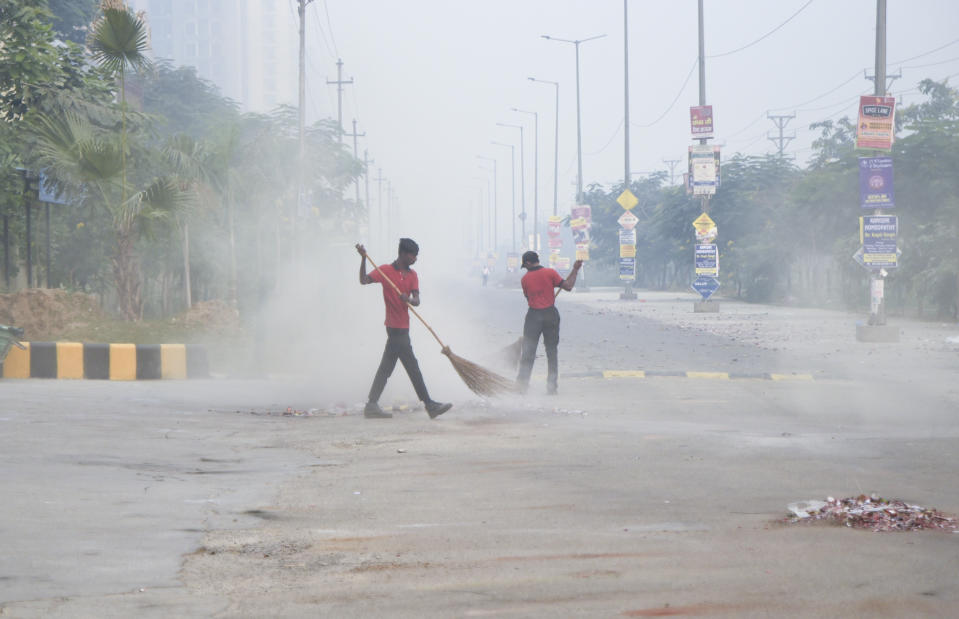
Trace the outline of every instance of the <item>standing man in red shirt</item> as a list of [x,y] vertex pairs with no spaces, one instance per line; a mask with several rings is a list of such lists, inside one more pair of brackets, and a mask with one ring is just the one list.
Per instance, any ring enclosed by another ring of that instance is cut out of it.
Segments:
[[547,357],[548,370],[547,385],[547,393],[553,395],[557,393],[558,370],[558,351],[560,316],[554,302],[554,288],[559,287],[567,291],[572,290],[578,273],[582,265],[582,260],[575,261],[571,273],[564,280],[555,269],[541,267],[537,252],[527,250],[522,257],[522,267],[528,271],[521,281],[522,289],[528,301],[529,306],[524,325],[522,353],[517,381],[518,388],[524,393],[528,387],[540,336],[542,334]]
[[[393,415],[382,410],[378,401],[395,367],[397,360],[401,361],[412,383],[418,397],[424,404],[430,418],[434,419],[451,408],[452,404],[433,401],[430,397],[411,346],[409,331],[409,305],[416,306],[420,304],[418,276],[410,267],[417,261],[419,247],[411,238],[400,238],[397,259],[390,265],[381,265],[379,269],[367,275],[367,254],[363,245],[357,244],[356,249],[362,257],[359,274],[360,285],[381,283],[386,310],[386,321],[387,341],[380,364],[372,384],[364,411],[365,418],[389,418]],[[394,283],[403,294],[397,294],[396,290],[385,280],[384,276]]]

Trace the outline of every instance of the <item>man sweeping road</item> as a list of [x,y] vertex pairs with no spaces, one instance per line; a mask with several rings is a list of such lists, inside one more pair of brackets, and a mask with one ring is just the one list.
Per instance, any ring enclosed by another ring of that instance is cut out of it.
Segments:
[[553,291],[556,286],[567,291],[571,291],[575,283],[578,272],[582,265],[582,260],[575,261],[571,273],[564,280],[555,269],[541,267],[537,252],[527,250],[522,257],[522,267],[528,271],[521,281],[522,289],[528,301],[529,308],[525,319],[523,335],[522,353],[517,381],[517,388],[524,393],[528,387],[540,336],[542,335],[546,351],[548,368],[547,383],[547,393],[553,395],[557,394],[558,370],[558,351],[560,316],[554,302],[555,296]]
[[[380,364],[372,384],[364,413],[365,418],[389,418],[393,415],[382,410],[377,403],[398,360],[402,362],[418,397],[424,404],[429,417],[433,419],[450,409],[452,404],[433,401],[430,397],[412,349],[409,331],[409,305],[416,306],[420,304],[418,276],[410,267],[417,261],[419,247],[412,239],[402,238],[399,243],[397,259],[390,265],[383,265],[367,275],[367,255],[363,245],[357,243],[356,248],[362,258],[359,273],[360,285],[378,283],[382,285],[386,312],[387,341]],[[383,278],[388,278],[399,289],[400,293]]]

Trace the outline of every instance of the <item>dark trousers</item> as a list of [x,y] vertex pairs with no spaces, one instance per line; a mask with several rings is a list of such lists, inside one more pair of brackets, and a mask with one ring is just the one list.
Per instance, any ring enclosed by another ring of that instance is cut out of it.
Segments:
[[381,361],[369,393],[369,402],[377,402],[383,391],[387,382],[395,367],[397,360],[401,361],[420,400],[427,403],[430,399],[428,392],[411,345],[409,329],[387,327],[387,340]]
[[560,322],[560,315],[555,306],[543,309],[528,309],[524,324],[522,353],[517,381],[522,385],[528,385],[534,362],[540,336],[542,334],[547,357],[548,371],[548,387],[556,389],[558,377],[558,349]]

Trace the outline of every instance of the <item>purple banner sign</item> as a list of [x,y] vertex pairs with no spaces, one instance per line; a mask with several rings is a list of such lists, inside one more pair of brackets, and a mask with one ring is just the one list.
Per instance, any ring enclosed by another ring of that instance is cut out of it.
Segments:
[[860,201],[862,208],[875,209],[888,209],[894,207],[893,174],[893,161],[891,157],[861,157],[859,161]]

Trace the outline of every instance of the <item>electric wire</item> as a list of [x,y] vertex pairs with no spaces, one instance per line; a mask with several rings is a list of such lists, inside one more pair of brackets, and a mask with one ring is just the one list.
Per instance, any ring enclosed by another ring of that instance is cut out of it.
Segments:
[[770,31],[751,42],[738,48],[722,53],[705,56],[708,58],[718,58],[734,54],[744,50],[758,43],[772,35],[791,21],[808,7],[814,0],[809,0],[788,18]]
[[920,65],[906,66],[902,67],[902,69],[912,70],[914,69],[918,69],[945,64],[959,60],[959,57],[954,57],[949,59],[937,62],[924,64]]
[[958,43],[959,43],[959,37],[941,46],[934,49],[903,60],[896,61],[888,64],[901,64],[907,62],[929,55]]
[[590,152],[583,153],[584,155],[589,156],[593,156],[601,153],[606,150],[618,135],[620,131],[623,127],[625,119],[621,119],[614,132],[604,146],[597,150]]
[[339,57],[338,49],[336,43],[328,8],[327,0],[323,0],[324,9],[326,16],[329,32],[331,43],[332,41],[333,48],[336,53],[337,57]]
[[650,123],[644,124],[630,123],[633,127],[640,128],[646,128],[654,126],[662,120],[674,107],[685,90],[698,64],[698,57],[694,62],[676,96],[670,104],[662,114]]

